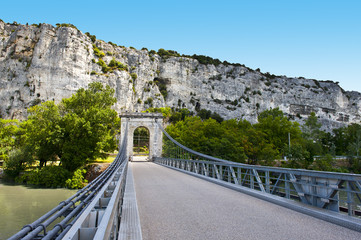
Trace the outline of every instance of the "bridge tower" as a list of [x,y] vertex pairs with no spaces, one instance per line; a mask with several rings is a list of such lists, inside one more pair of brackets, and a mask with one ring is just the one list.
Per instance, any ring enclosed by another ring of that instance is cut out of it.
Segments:
[[163,136],[162,131],[158,126],[157,122],[162,123],[163,117],[162,113],[129,113],[128,112],[120,114],[121,120],[121,138],[122,140],[125,133],[126,126],[128,125],[127,142],[127,150],[128,156],[133,157],[133,141],[134,131],[139,127],[144,127],[148,129],[149,133],[149,159],[151,160],[155,157],[160,157],[162,153],[162,140]]

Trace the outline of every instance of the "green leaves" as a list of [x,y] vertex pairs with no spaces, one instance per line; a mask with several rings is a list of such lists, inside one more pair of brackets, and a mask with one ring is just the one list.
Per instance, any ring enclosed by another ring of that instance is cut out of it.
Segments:
[[[210,118],[202,120],[200,117],[186,117],[183,121],[179,121],[173,125],[169,125],[166,130],[171,136],[182,144],[194,150],[213,156],[237,162],[247,162],[253,164],[258,164],[273,165],[275,159],[280,158],[284,148],[288,143],[288,132],[292,137],[292,143],[302,142],[301,132],[298,123],[293,123],[288,120],[279,109],[272,109],[261,113],[259,117],[259,123],[253,125],[245,120],[237,120],[233,119],[219,122],[214,119]],[[164,149],[170,153],[171,147],[166,144]]]
[[110,109],[117,102],[113,95],[115,91],[108,86],[104,87],[100,82],[90,83],[88,89],[81,88],[72,97],[65,99],[58,105],[51,101],[45,102],[29,109],[29,119],[21,124],[24,133],[23,138],[23,145],[31,149],[32,154],[34,158],[40,161],[40,168],[48,161],[60,160],[61,165],[66,169],[72,172],[81,167],[88,162],[97,158],[105,156],[105,152],[116,150],[116,145],[115,134],[119,131],[120,125],[120,120],[115,110]]
[[1,119],[0,117],[0,159],[3,160],[7,160],[8,158],[9,153],[13,148],[15,145],[15,134],[19,131],[18,126],[18,121],[16,120],[9,120]]
[[287,119],[284,115],[282,111],[277,108],[269,110],[267,110],[261,113],[258,117],[258,123],[254,125],[255,128],[265,134],[264,141],[269,144],[273,144],[275,152],[275,157],[281,157],[280,155],[284,147],[288,145],[288,139],[289,133],[291,138],[291,144],[296,144],[302,142],[301,131],[297,122],[292,122]]

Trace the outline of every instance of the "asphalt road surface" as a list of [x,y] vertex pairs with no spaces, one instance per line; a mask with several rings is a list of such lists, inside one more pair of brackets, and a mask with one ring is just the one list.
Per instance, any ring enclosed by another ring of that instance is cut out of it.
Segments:
[[143,237],[144,240],[199,240],[204,239],[213,240],[243,239],[247,240],[258,239],[280,240],[313,239],[321,240],[325,239],[329,240],[333,239],[342,240],[361,239],[361,233],[296,212],[282,207],[206,181],[150,162],[133,162],[129,164],[132,168]]

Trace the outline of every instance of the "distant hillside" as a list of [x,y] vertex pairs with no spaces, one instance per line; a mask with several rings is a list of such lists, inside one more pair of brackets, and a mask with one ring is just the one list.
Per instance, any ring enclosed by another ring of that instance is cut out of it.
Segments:
[[119,46],[111,42],[107,43],[88,33],[84,34],[71,24],[60,24],[55,27],[49,24],[31,25],[7,24],[0,20],[0,102],[0,115],[5,118],[25,118],[27,107],[49,100],[60,101],[63,97],[68,97],[81,87],[86,87],[89,82],[100,81],[114,88],[118,102],[115,108],[118,112],[125,111],[141,111],[150,107],[162,107],[187,108],[194,112],[204,109],[216,112],[226,119],[240,118],[255,122],[258,112],[268,109],[278,107],[292,119],[302,122],[311,112],[315,112],[325,128],[329,129],[360,121],[361,109],[361,93],[344,91],[338,84],[331,81],[322,81],[300,78],[289,78],[285,76],[277,76],[251,69],[241,64],[232,64],[208,57],[199,55],[185,56],[173,51],[161,49],[157,51],[144,49],[140,50]]

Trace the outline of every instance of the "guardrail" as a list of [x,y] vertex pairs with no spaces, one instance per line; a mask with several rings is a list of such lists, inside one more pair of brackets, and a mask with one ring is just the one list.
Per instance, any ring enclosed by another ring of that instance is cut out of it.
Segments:
[[[95,179],[85,187],[69,198],[32,223],[25,226],[17,233],[7,240],[14,240],[21,239],[25,240],[36,239],[75,239],[79,240],[84,239],[115,239],[119,226],[122,202],[124,191],[128,159],[126,151],[127,147],[126,137],[124,137],[118,154],[115,159],[109,167]],[[53,229],[48,230],[54,224]]]
[[101,239],[116,239],[118,232],[122,211],[122,207],[127,171],[127,165],[128,161],[123,161],[121,165],[112,177],[102,188],[97,195],[77,219],[75,223],[71,227],[67,233],[58,237],[60,239],[78,240]]
[[300,202],[320,208],[331,210],[337,212],[346,210],[349,216],[361,216],[361,175],[325,172],[296,169],[277,168],[233,163],[228,163],[200,160],[192,160],[169,158],[155,158],[155,162],[164,165],[212,178],[256,190],[266,193],[280,196],[289,199],[299,200]]
[[357,174],[352,174],[316,171],[300,169],[292,169],[262,166],[251,165],[233,162],[199,153],[182,145],[172,138],[158,122],[159,126],[167,138],[168,146],[163,147],[164,150],[162,158],[155,158],[155,162],[164,165],[190,172],[239,186],[245,187],[265,193],[279,196],[288,199],[297,200],[305,204],[328,210],[335,212],[347,212],[349,216],[361,216],[361,175]]

